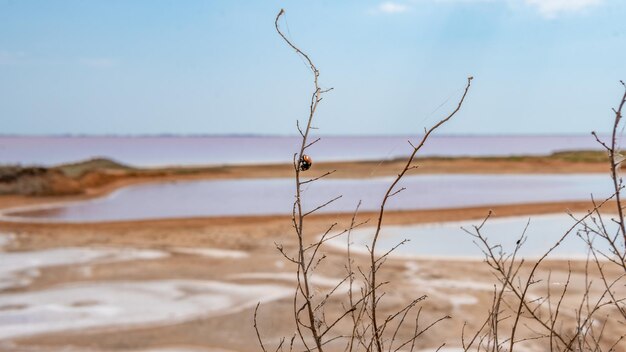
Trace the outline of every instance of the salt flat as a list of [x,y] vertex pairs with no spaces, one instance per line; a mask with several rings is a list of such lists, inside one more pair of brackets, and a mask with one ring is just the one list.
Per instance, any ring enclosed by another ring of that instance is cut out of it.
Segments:
[[[0,254],[0,290],[10,288],[27,286],[35,277],[39,276],[39,269],[46,267],[72,265],[83,264],[106,263],[125,261],[158,259],[168,257],[170,253],[158,250],[123,248],[79,248],[56,248],[41,250],[13,252],[7,252]],[[0,296],[0,304],[2,301],[2,296]]]
[[170,324],[199,317],[212,317],[244,310],[260,302],[266,302],[290,295],[291,291],[277,285],[247,285],[210,281],[188,280],[156,280],[158,281],[80,283],[64,285],[38,291],[0,295],[0,338],[6,338],[79,329],[114,327],[118,329],[125,326],[140,325]]

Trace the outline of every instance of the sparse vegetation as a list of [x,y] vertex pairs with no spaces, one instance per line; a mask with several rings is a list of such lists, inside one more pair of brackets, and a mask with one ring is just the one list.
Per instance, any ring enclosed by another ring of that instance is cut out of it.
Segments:
[[61,171],[65,175],[72,178],[78,178],[89,172],[96,172],[117,170],[124,171],[132,171],[136,169],[132,167],[116,161],[104,158],[95,158],[79,162],[64,164],[52,168]]
[[[475,331],[459,331],[463,351],[488,351],[493,352],[521,350],[570,351],[626,351],[626,309],[626,226],[620,192],[624,187],[619,171],[622,167],[622,158],[618,151],[617,136],[626,99],[626,84],[625,93],[616,109],[611,141],[605,142],[593,133],[606,152],[584,151],[559,152],[546,157],[482,158],[511,162],[552,160],[570,163],[608,163],[615,193],[599,203],[592,199],[593,207],[583,216],[578,218],[572,214],[573,225],[538,259],[519,258],[518,253],[526,241],[524,229],[512,250],[508,251],[485,237],[482,230],[492,213],[480,224],[466,231],[474,237],[500,285],[494,285],[492,302],[483,321],[471,326],[479,326]],[[403,242],[384,254],[376,253],[376,245],[383,223],[386,202],[405,188],[395,187],[407,172],[417,167],[414,163],[416,155],[433,131],[446,122],[460,110],[471,84],[471,76],[455,111],[426,131],[419,144],[410,143],[412,151],[382,199],[372,241],[367,248],[369,261],[365,267],[356,263],[350,251],[350,232],[364,223],[355,223],[358,204],[350,226],[336,234],[335,223],[311,244],[306,244],[304,225],[307,217],[341,197],[336,197],[308,211],[302,209],[302,186],[333,174],[335,170],[327,171],[302,181],[300,163],[307,148],[318,141],[309,142],[308,138],[314,116],[324,90],[318,86],[319,71],[308,56],[292,43],[281,31],[278,22],[284,11],[280,10],[275,23],[279,35],[307,62],[314,76],[314,88],[306,128],[297,125],[303,141],[293,160],[296,188],[292,220],[298,243],[294,254],[280,244],[276,245],[278,250],[295,268],[297,283],[293,299],[294,334],[281,340],[270,348],[275,351],[322,351],[326,349],[349,351],[414,351],[417,340],[438,323],[453,317],[445,315],[426,323],[420,321],[421,306],[414,315],[414,308],[424,305],[425,295],[406,302],[394,313],[383,316],[378,309],[385,295],[386,281],[377,275],[393,250]],[[587,244],[589,253],[585,262],[582,288],[573,289],[575,279],[570,266],[566,277],[553,281],[550,270],[547,278],[538,276],[539,269],[554,251],[566,238],[575,235]],[[344,233],[348,233],[347,273],[336,286],[324,292],[317,291],[312,284],[315,269],[327,258],[321,251],[325,242]],[[254,326],[262,351],[267,352],[269,348],[264,340],[258,321],[259,309],[259,304],[254,313]],[[607,226],[607,214],[601,211],[618,212],[611,220],[619,226],[616,232]],[[329,304],[343,291],[345,295],[340,306]],[[607,252],[599,249],[596,241],[606,242],[611,249]],[[414,321],[412,333],[407,334],[407,321]],[[615,204],[617,208],[607,210],[608,204]],[[446,345],[442,340],[437,351]],[[464,317],[465,321],[480,319]]]
[[[281,244],[276,244],[277,249],[287,261],[295,265],[297,283],[293,298],[294,335],[282,339],[272,350],[279,351],[288,350],[323,351],[327,349],[342,349],[346,351],[415,351],[416,341],[433,327],[451,317],[445,315],[426,322],[421,317],[421,305],[426,299],[426,295],[418,296],[403,304],[394,313],[384,314],[379,307],[384,304],[387,282],[377,275],[394,249],[380,254],[376,246],[383,224],[386,203],[405,188],[397,186],[406,173],[418,167],[414,162],[417,154],[433,132],[450,120],[459,112],[469,92],[473,78],[469,77],[462,95],[454,109],[445,117],[424,132],[423,136],[414,143],[408,141],[411,151],[381,200],[374,236],[368,248],[369,261],[363,266],[353,260],[349,248],[345,265],[347,274],[333,287],[322,293],[312,284],[315,271],[327,257],[320,251],[327,241],[347,233],[349,238],[351,231],[367,222],[355,222],[360,203],[356,207],[351,223],[346,229],[336,232],[337,223],[330,224],[321,237],[308,244],[305,226],[307,218],[342,197],[338,196],[310,209],[303,209],[303,187],[334,174],[335,170],[317,173],[304,180],[302,173],[308,169],[301,166],[306,157],[305,152],[312,145],[319,142],[320,138],[309,141],[312,125],[318,105],[322,100],[322,95],[332,89],[321,89],[318,80],[320,72],[309,56],[291,42],[280,29],[279,21],[285,10],[281,10],[275,20],[276,30],[283,40],[306,62],[313,75],[313,90],[308,118],[303,126],[297,121],[297,128],[302,138],[301,147],[293,157],[293,170],[295,174],[295,200],[293,206],[292,224],[297,238],[296,251],[289,251]],[[254,326],[261,349],[268,352],[257,319],[259,304],[254,312]],[[330,309],[330,300],[341,300],[341,308],[334,306]],[[342,330],[337,328],[346,324]],[[343,298],[336,298],[344,293]]]

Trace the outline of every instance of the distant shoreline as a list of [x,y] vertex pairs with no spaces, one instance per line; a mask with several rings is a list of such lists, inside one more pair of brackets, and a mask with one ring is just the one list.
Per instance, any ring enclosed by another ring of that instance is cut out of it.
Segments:
[[[52,196],[101,193],[101,188],[115,187],[144,182],[199,179],[288,178],[294,176],[294,166],[290,164],[254,164],[207,166],[194,166],[139,168],[123,164],[108,159],[100,158],[76,163],[47,167],[0,166],[0,195]],[[417,167],[410,174],[557,174],[580,173],[608,173],[607,157],[604,152],[592,151],[571,151],[554,153],[546,156],[474,157],[431,157],[417,158],[414,163]],[[393,176],[404,167],[405,158],[396,158],[391,160],[315,162],[310,170],[302,175],[314,177],[329,173],[328,178],[363,178]]]
[[[49,169],[44,169],[43,174],[38,176],[27,175],[16,179],[13,184],[0,181],[0,190],[6,191],[0,196],[0,209],[55,203],[73,202],[101,197],[123,187],[142,184],[190,180],[219,180],[257,178],[292,178],[294,172],[292,164],[282,164],[198,167],[157,168],[153,169],[135,168],[120,164],[104,159],[96,159],[80,163],[63,165]],[[606,154],[599,152],[584,152],[557,153],[549,156],[471,158],[422,158],[416,160],[417,169],[411,171],[411,175],[444,174],[576,174],[605,173],[609,178]],[[403,160],[388,161],[338,162],[315,163],[310,171],[303,173],[304,177],[313,178],[335,170],[328,178],[364,178],[394,176],[405,165]],[[28,190],[31,183],[40,187],[47,182],[49,187],[43,194],[23,192],[20,188]],[[16,185],[13,192],[5,192],[11,189],[7,186]]]

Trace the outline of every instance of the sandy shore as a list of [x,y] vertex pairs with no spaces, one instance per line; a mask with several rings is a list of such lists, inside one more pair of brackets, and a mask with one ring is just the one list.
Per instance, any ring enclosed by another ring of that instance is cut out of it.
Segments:
[[[46,253],[51,250],[81,248],[127,251],[152,251],[160,254],[153,257],[97,260],[42,266],[28,285],[9,288],[3,293],[30,300],[33,305],[51,295],[72,296],[78,300],[67,303],[76,305],[105,304],[99,296],[111,289],[122,299],[146,301],[135,292],[152,292],[149,297],[161,297],[153,303],[163,309],[149,311],[154,320],[134,322],[127,308],[127,324],[113,324],[86,321],[80,331],[73,332],[72,326],[40,327],[41,333],[31,336],[0,336],[2,350],[13,351],[31,350],[54,351],[70,346],[78,351],[137,351],[167,348],[178,351],[248,351],[257,349],[251,318],[253,302],[264,300],[261,312],[261,324],[269,342],[291,333],[290,295],[294,284],[293,269],[277,252],[274,243],[281,243],[287,251],[294,251],[296,243],[288,217],[264,217],[184,219],[94,224],[30,224],[0,223],[0,232],[13,235],[4,248],[8,251]],[[383,272],[384,278],[390,281],[388,302],[382,306],[382,312],[390,312],[401,303],[424,294],[430,296],[423,306],[425,320],[448,314],[453,317],[419,342],[420,348],[430,348],[446,340],[450,346],[458,346],[462,326],[467,320],[469,329],[476,328],[490,300],[493,280],[488,267],[480,261],[452,261],[409,259],[390,259]],[[570,211],[586,211],[591,205],[585,202],[536,204],[427,211],[390,212],[386,218],[386,224],[404,224],[469,219],[479,223],[490,209],[497,217]],[[318,289],[326,289],[344,275],[345,253],[326,247],[327,260],[318,270]],[[332,222],[338,221],[340,226],[346,226],[350,219],[349,215],[330,214],[311,217],[307,224],[307,240],[312,241]],[[540,275],[565,276],[567,264],[562,261],[547,263]],[[195,300],[197,307],[175,305],[177,293],[186,292],[204,293]],[[584,265],[574,263],[572,267],[577,278],[583,275]],[[5,296],[4,309],[20,300]],[[359,220],[374,217],[370,212],[359,215]],[[330,307],[338,308],[338,300],[331,300]],[[167,309],[173,309],[178,318],[172,318]],[[357,263],[364,265],[364,258],[356,256]],[[259,292],[255,297],[240,292]],[[229,308],[224,312],[214,310],[219,307]]]
[[[294,287],[294,268],[276,250],[275,243],[281,243],[289,253],[295,250],[296,242],[289,216],[259,216],[160,220],[87,224],[37,224],[0,222],[1,246],[5,252],[17,255],[11,262],[15,269],[0,271],[8,285],[0,294],[0,328],[0,351],[246,351],[259,350],[252,324],[253,305],[261,300],[260,327],[269,345],[293,332],[291,295]],[[448,347],[459,347],[463,323],[470,332],[479,327],[491,301],[494,279],[487,265],[478,260],[455,261],[391,258],[380,274],[390,282],[381,311],[386,315],[414,298],[427,295],[422,314],[425,322],[447,315],[452,316],[418,341],[418,350],[431,350],[446,342]],[[570,202],[514,205],[457,209],[388,212],[384,224],[395,225],[464,220],[475,220],[478,224],[491,209],[496,217],[586,211],[591,208],[590,202]],[[605,172],[604,164],[583,165],[544,163],[499,163],[496,167],[493,161],[472,160],[464,162],[439,160],[416,172],[510,173]],[[283,165],[222,168],[222,172],[158,177],[157,180],[240,177],[290,177],[291,168]],[[0,196],[0,208],[22,205],[82,199],[102,195],[124,185],[155,181],[154,177],[136,177],[117,180],[80,196],[34,198],[15,196]],[[343,251],[324,247],[327,258],[318,270],[313,282],[321,294],[345,275],[346,256]],[[318,165],[316,173],[335,168],[346,170],[335,177],[368,177],[394,174],[399,164],[343,163]],[[325,214],[308,217],[305,240],[312,242],[333,222],[344,228],[350,221],[350,214]],[[563,261],[548,261],[537,276],[563,281],[569,265]],[[574,261],[570,266],[577,283],[571,287],[574,294],[584,291],[584,263]],[[28,334],[11,318],[2,318],[4,314],[13,317],[37,319],[35,334]],[[49,314],[53,302],[57,320],[68,324],[41,322],[41,314]],[[343,295],[329,300],[329,310],[339,311]],[[39,258],[39,264],[24,268],[29,256]],[[358,220],[374,219],[375,213],[361,213]],[[365,258],[356,255],[356,265],[366,265]],[[138,308],[145,303],[154,307],[144,311]],[[338,330],[346,333],[347,326],[339,324]],[[576,306],[574,298],[565,304]],[[626,351],[626,346],[618,346],[618,351]],[[540,296],[541,287],[532,293]],[[112,324],[116,317],[122,323]]]
[[[513,174],[526,173],[549,174],[584,173],[603,173],[609,171],[607,162],[575,161],[568,161],[547,156],[545,157],[494,158],[430,158],[416,159],[414,164],[419,167],[409,172],[413,174],[453,174],[457,173],[482,174]],[[396,175],[405,165],[405,160],[394,160],[390,161],[361,161],[327,162],[316,163],[309,173],[314,174],[323,174],[331,171],[335,171],[331,178],[358,178]],[[262,178],[293,177],[293,166],[289,164],[271,164],[261,165],[222,166],[218,167],[191,169],[186,177],[196,177],[216,179],[223,178]]]

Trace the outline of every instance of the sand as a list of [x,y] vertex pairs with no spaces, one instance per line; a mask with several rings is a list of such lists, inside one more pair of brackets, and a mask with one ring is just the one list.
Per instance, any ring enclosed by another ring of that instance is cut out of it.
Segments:
[[[297,246],[289,216],[259,216],[160,220],[87,224],[37,224],[0,222],[0,243],[8,258],[48,258],[29,268],[38,270],[22,285],[14,284],[0,292],[0,351],[186,351],[246,351],[259,350],[252,323],[254,305],[260,300],[259,325],[268,345],[275,345],[281,336],[289,336],[293,331],[292,297],[295,277],[294,267],[276,251],[276,242],[291,253]],[[404,303],[423,295],[429,296],[422,304],[422,318],[428,322],[445,315],[452,316],[418,341],[416,350],[433,351],[445,341],[447,351],[458,351],[463,324],[469,332],[479,326],[491,301],[494,279],[488,266],[479,260],[446,260],[411,258],[390,258],[379,275],[391,283],[385,289],[387,294],[380,308],[383,315],[393,312]],[[397,225],[468,220],[478,223],[493,209],[494,218],[521,215],[561,213],[566,211],[583,212],[591,208],[590,202],[570,202],[476,207],[456,209],[391,212],[386,215],[384,224]],[[322,249],[327,256],[312,280],[318,294],[322,295],[345,276],[346,257],[344,250],[328,246]],[[0,207],[73,200],[104,194],[118,187],[132,183],[154,181],[150,178],[120,180],[82,196],[48,198],[0,197]],[[305,241],[312,242],[334,221],[345,227],[351,219],[349,214],[322,214],[307,218]],[[546,263],[537,276],[545,279],[550,271],[555,287],[564,282],[568,269],[568,262],[554,260]],[[571,267],[576,283],[571,290],[580,293],[584,288],[584,262],[572,262]],[[344,285],[329,302],[330,313],[338,310],[347,289]],[[546,165],[526,165],[528,172],[546,172]],[[483,166],[477,161],[466,164],[463,173]],[[376,213],[361,213],[357,220],[375,219]],[[18,267],[10,275],[27,275],[26,267]],[[355,265],[365,265],[365,257],[355,254]],[[458,163],[451,169],[442,161],[440,167],[452,172],[460,167]],[[539,297],[543,292],[539,287],[529,294]],[[349,177],[366,176],[362,171],[354,171]],[[269,168],[268,174],[275,176],[283,173]],[[392,169],[375,169],[377,176]],[[563,304],[574,307],[577,303],[573,299]],[[533,342],[519,350],[533,350]],[[346,332],[346,325],[340,324],[337,330]],[[556,172],[569,172],[567,168],[555,168]],[[618,351],[626,351],[626,346],[619,346]],[[36,322],[24,325],[30,319]]]

